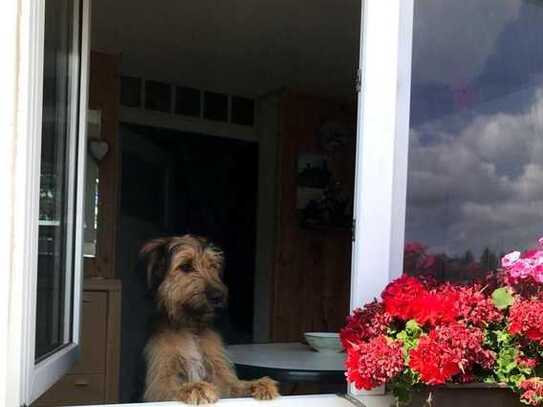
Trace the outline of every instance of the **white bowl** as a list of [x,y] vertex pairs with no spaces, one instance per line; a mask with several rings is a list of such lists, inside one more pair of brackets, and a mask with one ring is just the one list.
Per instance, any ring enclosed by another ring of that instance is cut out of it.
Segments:
[[338,353],[343,351],[343,347],[342,347],[338,333],[326,332],[307,332],[303,334],[310,347],[317,351],[324,353]]

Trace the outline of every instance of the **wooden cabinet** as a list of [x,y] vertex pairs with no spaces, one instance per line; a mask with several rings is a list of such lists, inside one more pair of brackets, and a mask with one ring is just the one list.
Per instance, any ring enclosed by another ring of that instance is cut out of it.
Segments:
[[32,406],[53,406],[112,403],[118,403],[119,360],[120,333],[121,285],[119,280],[89,279],[85,280],[82,303],[81,340],[81,352],[80,359],[65,376],[35,402]]

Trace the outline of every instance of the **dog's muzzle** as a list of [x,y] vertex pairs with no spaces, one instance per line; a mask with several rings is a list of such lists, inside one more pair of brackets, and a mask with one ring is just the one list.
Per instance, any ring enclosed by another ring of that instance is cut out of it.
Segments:
[[206,291],[206,296],[209,303],[214,309],[223,308],[226,304],[226,296],[223,291],[213,288],[208,288]]

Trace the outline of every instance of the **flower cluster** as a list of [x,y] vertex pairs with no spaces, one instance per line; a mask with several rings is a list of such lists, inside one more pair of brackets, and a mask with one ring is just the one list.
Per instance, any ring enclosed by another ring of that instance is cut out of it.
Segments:
[[469,328],[462,324],[456,322],[455,324],[440,326],[433,330],[426,336],[422,337],[416,348],[412,349],[409,355],[409,367],[418,374],[424,383],[430,385],[443,384],[457,375],[462,374],[463,380],[477,364],[487,369],[491,369],[495,361],[495,354],[490,350],[483,348],[484,335],[482,330],[475,328]]
[[[349,317],[340,337],[347,354],[347,379],[359,389],[369,389],[385,384],[399,397],[408,389],[452,383],[470,383],[474,382],[501,383],[520,393],[522,403],[543,407],[543,379],[536,375],[543,370],[543,277],[538,274],[543,266],[543,239],[538,248],[522,253],[513,251],[502,259],[503,271],[499,271],[485,280],[481,279],[468,282],[444,282],[425,273],[402,276],[389,284],[382,293],[380,298],[353,312]],[[441,260],[427,255],[422,244],[410,243],[406,249],[406,261],[421,269],[430,269]],[[541,290],[520,290],[516,284],[530,280],[535,285],[541,283]]]
[[400,342],[391,340],[384,336],[379,336],[372,339],[368,342],[363,342],[358,345],[352,347],[348,352],[346,361],[347,369],[347,378],[351,382],[358,388],[368,390],[377,387],[386,383],[389,379],[393,378],[403,370],[403,363],[402,346]]
[[535,248],[524,251],[525,252],[514,251],[506,255],[502,259],[501,264],[505,273],[507,282],[512,285],[518,284],[522,282],[543,283],[543,237],[538,242],[538,246]]
[[524,337],[541,345],[543,345],[543,301],[535,299],[529,300],[520,299],[511,306],[509,314],[509,320],[508,329],[511,334],[524,336]]
[[417,278],[406,275],[404,275],[387,286],[382,295],[386,312],[393,316],[404,320],[408,320],[412,318],[416,312],[417,305],[416,304],[417,300],[427,291],[423,283]]
[[458,299],[456,306],[458,310],[458,316],[469,324],[483,328],[489,324],[498,323],[503,319],[503,313],[498,310],[489,296],[484,293],[485,289],[481,284],[475,283],[465,286],[457,287]]
[[520,387],[522,391],[521,397],[521,401],[529,405],[536,406],[540,406],[543,402],[543,379],[536,377],[525,380],[521,383]]
[[341,335],[342,344],[344,349],[348,349],[352,346],[369,340],[377,336],[385,334],[387,331],[392,319],[391,315],[384,310],[384,305],[376,301],[367,304],[361,309],[355,310],[347,319],[347,324],[343,329]]

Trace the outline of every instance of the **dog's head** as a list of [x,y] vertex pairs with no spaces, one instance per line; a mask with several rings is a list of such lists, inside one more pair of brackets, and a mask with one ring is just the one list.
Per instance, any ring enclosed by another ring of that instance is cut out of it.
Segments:
[[226,304],[227,290],[221,279],[223,266],[223,256],[221,250],[209,243],[206,239],[189,235],[156,239],[146,243],[142,249],[141,254],[147,258],[147,278],[150,289],[155,293],[158,308],[173,323],[199,324],[206,323],[212,320],[217,309],[222,307]]

